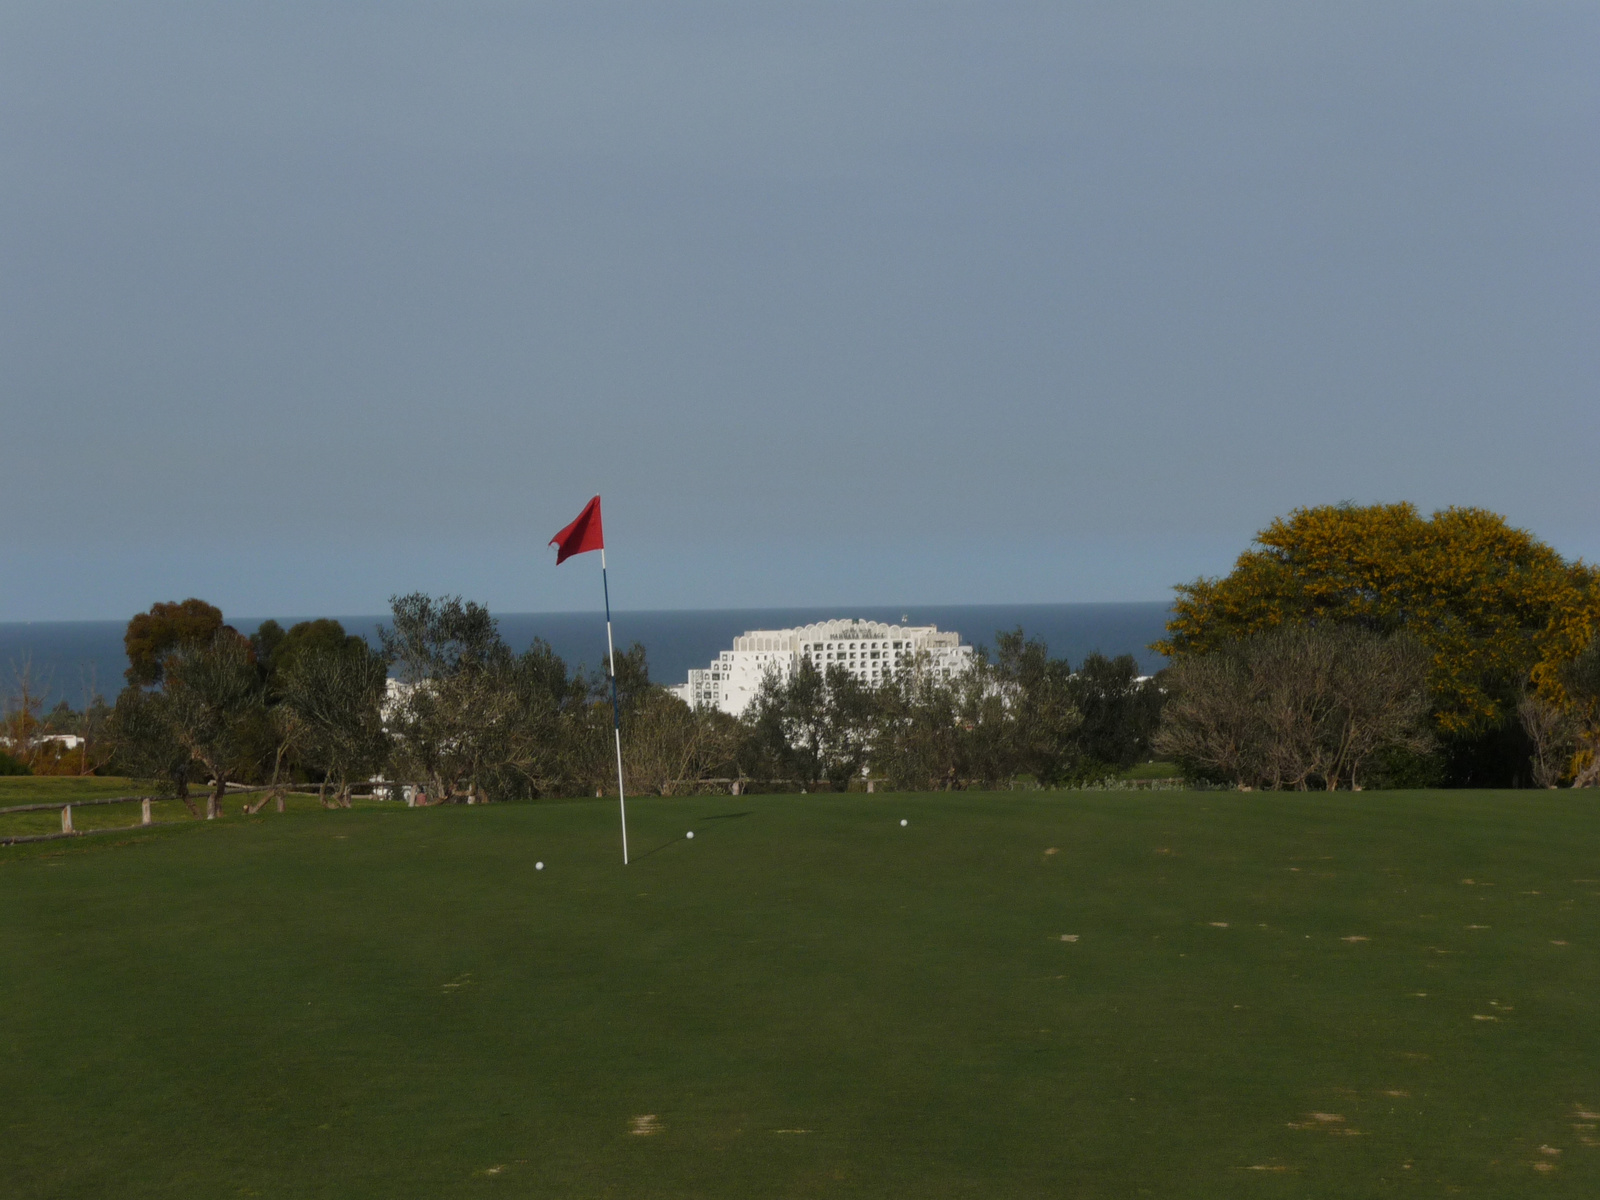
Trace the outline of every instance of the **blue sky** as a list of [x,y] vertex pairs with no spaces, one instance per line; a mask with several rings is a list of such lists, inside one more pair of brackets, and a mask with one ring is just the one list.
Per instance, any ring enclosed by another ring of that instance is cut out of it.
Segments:
[[1600,9],[1579,3],[1170,4],[1100,3],[88,5],[59,0],[0,8],[0,620],[122,617],[157,600],[200,594],[234,613],[379,611],[395,591],[458,591],[508,611],[588,608],[598,582],[582,558],[555,570],[544,542],[596,492],[604,493],[617,603],[633,608],[1160,599],[1174,582],[1224,570],[1258,527],[1296,505],[1350,500],[1485,505],[1576,556],[1600,557],[1597,151]]

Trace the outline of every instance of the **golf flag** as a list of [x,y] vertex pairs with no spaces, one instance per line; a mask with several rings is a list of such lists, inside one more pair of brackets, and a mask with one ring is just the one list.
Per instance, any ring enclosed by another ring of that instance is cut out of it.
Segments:
[[558,546],[557,566],[571,556],[599,549],[605,605],[608,663],[614,723],[614,736],[622,833],[622,849],[624,865],[628,865],[628,853],[623,765],[620,737],[620,708],[618,699],[605,552],[601,514],[601,498],[597,494],[587,504],[577,518],[554,536],[549,544]]
[[596,495],[584,508],[577,518],[555,535],[548,544],[558,546],[557,566],[571,556],[595,550],[604,550],[600,495]]

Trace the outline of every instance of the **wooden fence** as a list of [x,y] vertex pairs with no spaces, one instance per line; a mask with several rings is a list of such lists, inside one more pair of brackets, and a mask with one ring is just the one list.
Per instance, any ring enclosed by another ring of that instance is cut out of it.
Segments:
[[[105,833],[126,832],[149,826],[168,824],[173,822],[157,822],[152,819],[152,802],[160,797],[135,796],[60,802],[44,802],[0,808],[0,816],[29,812],[58,810],[61,815],[61,831],[56,833],[25,835],[0,835],[0,845],[40,841]],[[139,803],[141,807],[141,819],[138,825],[121,826],[90,830],[78,830],[73,827],[73,808],[130,803]]]

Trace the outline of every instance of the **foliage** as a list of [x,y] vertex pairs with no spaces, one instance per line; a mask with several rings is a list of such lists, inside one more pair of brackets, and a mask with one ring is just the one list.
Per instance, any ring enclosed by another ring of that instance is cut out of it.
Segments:
[[1525,680],[1553,699],[1561,699],[1560,668],[1590,639],[1600,621],[1600,582],[1593,567],[1565,561],[1554,550],[1494,514],[1475,508],[1449,508],[1423,519],[1411,504],[1343,505],[1298,509],[1264,529],[1228,576],[1180,585],[1167,640],[1154,647],[1177,658],[1206,653],[1244,636],[1292,624],[1334,622],[1382,633],[1408,632],[1430,651],[1429,688],[1436,729],[1449,736],[1470,736],[1500,727],[1514,714]]
[[[488,609],[456,597],[434,599],[419,593],[392,599],[393,626],[379,631],[387,658],[400,667],[400,681],[387,715],[397,767],[410,777],[426,779],[435,798],[486,797],[492,787],[504,794],[539,794],[580,777],[590,781],[601,775],[601,711],[609,745],[610,705],[596,697],[600,689],[578,675],[569,678],[565,664],[540,640],[518,657],[503,643]],[[649,687],[642,647],[636,653],[618,660],[629,663],[627,704]]]
[[1085,657],[1069,680],[1070,699],[1083,718],[1078,737],[1083,758],[1080,774],[1087,779],[1122,773],[1149,756],[1152,738],[1158,728],[1165,695],[1154,679],[1141,679],[1137,661],[1130,655],[1108,658],[1098,652]]
[[1361,769],[1382,751],[1398,748],[1415,752],[1427,748],[1427,652],[1405,633],[1387,636],[1352,627],[1295,625],[1252,635],[1209,652],[1182,657],[1167,673],[1170,696],[1154,746],[1181,764],[1192,777],[1272,789],[1359,787]]
[[174,739],[207,771],[213,783],[207,815],[216,815],[229,778],[251,761],[249,731],[263,701],[260,681],[248,642],[229,627],[221,627],[206,644],[184,643],[167,655],[162,663],[163,688],[155,700],[158,718],[166,723]]
[[[1051,659],[1045,642],[1026,639],[1021,628],[996,634],[996,659],[992,669],[993,685],[985,689],[1002,706],[976,714],[969,699],[969,721],[978,716],[992,727],[1005,727],[1002,737],[1011,771],[1032,774],[1039,783],[1049,786],[1083,777],[1084,751],[1078,735],[1083,718],[1074,696],[1078,689],[1067,659]],[[993,783],[1006,771],[997,764],[979,774]]]
[[1531,764],[1534,785],[1543,788],[1555,788],[1567,774],[1576,747],[1579,725],[1570,706],[1559,704],[1531,690],[1519,701],[1518,712],[1522,727],[1532,747]]
[[947,679],[913,669],[894,674],[879,690],[880,710],[872,765],[897,790],[930,790],[951,785],[970,775],[964,735],[965,718],[973,717],[962,690]]
[[996,662],[977,657],[971,669],[951,677],[936,674],[921,657],[873,688],[837,666],[822,673],[804,659],[788,676],[775,670],[765,680],[744,719],[746,733],[740,759],[742,772],[755,778],[789,778],[811,787],[844,788],[864,774],[881,777],[898,789],[921,789],[1000,784],[1024,773],[1049,786],[1079,779],[1084,758],[1078,732],[1081,719],[1072,697],[1073,675],[1066,660],[1051,659],[1044,643],[1025,639],[1020,630],[998,633]]
[[319,655],[329,658],[346,655],[354,661],[371,652],[365,640],[357,634],[347,634],[340,621],[325,618],[297,623],[286,632],[268,632],[262,637],[264,627],[277,624],[265,621],[252,640],[258,663],[269,681],[293,667],[297,660],[308,655]]
[[755,776],[792,778],[813,789],[824,782],[841,789],[860,774],[866,760],[875,720],[873,691],[846,670],[833,665],[823,672],[803,658],[795,670],[786,676],[775,670],[765,677],[746,715],[747,736],[740,762],[745,773]]
[[668,797],[710,778],[726,778],[736,773],[741,728],[737,719],[712,707],[694,709],[658,686],[640,697],[629,715],[623,753],[626,778],[634,790]]
[[194,597],[181,602],[161,602],[154,604],[148,612],[135,615],[130,621],[124,634],[124,645],[130,664],[126,672],[128,683],[140,686],[152,686],[162,682],[165,662],[171,652],[185,645],[205,645],[224,627],[220,609]]
[[1575,753],[1571,766],[1574,787],[1600,786],[1600,634],[1597,634],[1579,654],[1561,667],[1560,682],[1568,700],[1572,743]]
[[183,800],[193,816],[198,814],[189,799],[189,787],[192,771],[192,758],[188,749],[178,738],[169,719],[165,695],[130,684],[119,694],[108,724],[107,735],[112,747],[111,768],[120,775],[158,783],[167,792]]
[[[270,781],[251,811],[257,811],[293,777],[322,782],[324,803],[349,805],[351,785],[379,772],[425,785],[424,803],[609,792],[616,784],[612,680],[608,674],[573,671],[541,640],[519,655],[505,644],[488,609],[458,597],[394,596],[390,623],[379,630],[381,654],[331,620],[301,622],[288,629],[267,620],[246,640],[216,618],[208,641],[146,639],[165,648],[142,672],[159,683],[125,690],[110,718],[119,770],[163,781],[180,796],[197,770],[214,782],[213,810],[227,780]],[[1149,715],[1160,694],[1137,681],[1133,660],[1090,657],[1080,675],[1018,630],[997,635],[997,660],[948,678],[918,660],[880,686],[868,685],[839,666],[822,673],[806,660],[792,673],[772,672],[744,717],[690,708],[651,681],[645,648],[636,644],[616,653],[615,701],[623,726],[623,769],[629,788],[668,796],[711,780],[792,781],[809,789],[846,789],[871,776],[903,788],[999,785],[1022,775],[1049,786],[1108,775],[1147,749]],[[1096,715],[1091,739],[1080,732],[1079,698]],[[143,613],[136,623],[149,635],[153,623]]]
[[389,742],[383,727],[382,711],[387,679],[387,662],[358,638],[345,639],[340,628],[337,635],[307,642],[282,659],[277,673],[281,714],[274,728],[281,736],[280,744],[292,745],[300,760],[335,785],[338,802],[349,807],[351,782],[380,771],[388,757]]
[[5,750],[0,750],[0,776],[26,776],[34,774],[29,766]]

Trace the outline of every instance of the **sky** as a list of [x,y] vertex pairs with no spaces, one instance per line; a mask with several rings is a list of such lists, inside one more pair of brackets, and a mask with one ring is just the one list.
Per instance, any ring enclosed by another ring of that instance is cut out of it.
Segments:
[[1347,501],[1493,508],[1569,555],[1600,559],[1600,220],[1600,7],[1589,3],[1004,3],[604,3],[6,3],[0,6],[0,620],[110,619],[195,594],[236,615],[379,612],[395,592],[461,593],[503,611],[574,611],[599,602],[595,555],[556,567],[546,541],[596,493],[603,494],[613,601],[620,609],[1156,600],[1196,575],[1224,573],[1258,528],[1297,506]]

